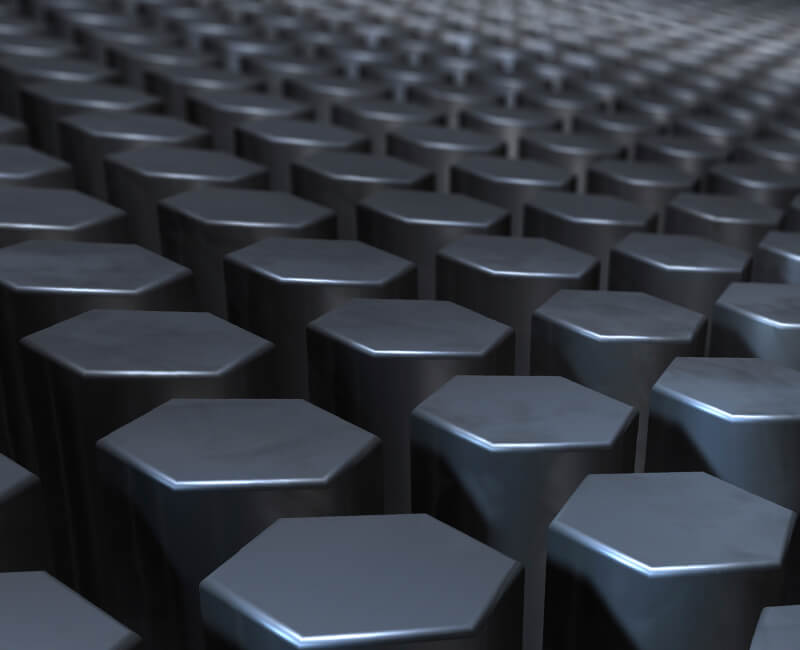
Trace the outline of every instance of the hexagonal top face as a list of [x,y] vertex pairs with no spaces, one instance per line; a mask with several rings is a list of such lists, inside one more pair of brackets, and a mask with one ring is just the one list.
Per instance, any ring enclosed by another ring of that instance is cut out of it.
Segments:
[[414,417],[424,420],[448,433],[490,449],[516,451],[597,449],[611,446],[636,416],[636,409],[561,377],[549,376],[464,376],[454,377],[415,409]]
[[567,134],[558,132],[543,131],[527,135],[524,140],[556,153],[581,156],[592,155],[614,155],[621,150],[621,146],[608,136],[577,133],[571,133]]
[[345,517],[286,518],[278,520],[203,581],[201,585],[204,600],[222,601],[222,606],[254,621],[295,646],[324,641],[327,645],[431,639],[470,634],[489,613],[495,601],[520,571],[518,563],[425,514]]
[[144,48],[140,46],[128,45],[116,48],[116,52],[121,55],[133,59],[140,65],[148,64],[169,66],[188,65],[204,66],[203,65],[214,65],[215,55],[205,54],[168,44],[162,45],[154,44]]
[[600,195],[578,194],[566,192],[540,191],[527,202],[534,209],[560,218],[567,221],[586,224],[593,223],[600,225],[628,225],[636,227],[646,226],[648,222],[654,219],[654,215],[646,209],[625,200],[610,196]]
[[288,80],[287,85],[294,87],[311,94],[322,94],[339,99],[367,95],[375,95],[383,93],[384,89],[380,84],[367,82],[334,75],[310,75],[301,76]]
[[278,144],[297,146],[305,146],[343,148],[354,146],[360,142],[367,142],[366,136],[358,132],[340,127],[313,121],[278,119],[269,119],[255,120],[240,124],[237,129],[242,132]]
[[373,299],[355,299],[330,311],[309,324],[310,329],[370,356],[457,357],[482,356],[514,334],[510,328],[451,302],[426,300]]
[[0,573],[0,646],[19,649],[47,648],[54,650],[77,648],[92,648],[98,650],[126,650],[137,646],[140,638],[92,604],[43,571]]
[[757,358],[692,358],[676,358],[654,385],[654,392],[668,396],[716,417],[734,421],[793,419],[800,419],[800,404],[796,398],[800,389],[800,372]]
[[266,173],[266,168],[221,151],[168,146],[153,146],[130,149],[107,156],[106,160],[139,175],[202,181],[236,181],[246,177]]
[[749,223],[775,225],[779,224],[782,218],[782,212],[776,208],[752,202],[742,198],[713,194],[705,194],[686,192],[675,196],[671,201],[668,207],[710,220],[725,223]]
[[158,98],[126,86],[110,84],[80,83],[58,81],[33,84],[24,86],[24,92],[58,104],[67,104],[73,107],[79,106],[89,110],[118,110],[122,108],[133,111],[148,108],[155,108],[161,103]]
[[219,376],[268,352],[273,347],[271,343],[206,312],[182,312],[119,310],[92,310],[25,337],[21,342],[41,356],[84,376]]
[[600,263],[595,257],[543,238],[516,238],[488,235],[466,235],[439,250],[438,255],[444,258],[491,275],[521,277],[581,278]]
[[434,149],[446,151],[471,151],[493,153],[502,149],[503,145],[501,141],[495,137],[490,135],[472,131],[455,129],[432,125],[411,125],[400,128],[389,136],[400,141],[411,142],[418,146],[428,149]]
[[149,141],[166,142],[179,142],[193,138],[201,138],[208,135],[208,131],[178,119],[163,115],[134,112],[98,111],[91,111],[67,116],[60,120],[75,129],[95,137],[112,137],[116,139],[133,140],[137,142]]
[[614,339],[627,340],[690,342],[705,322],[705,318],[700,314],[641,292],[615,291],[564,290],[558,292],[536,310],[536,315],[557,325],[575,331],[581,335],[600,340]]
[[0,504],[16,495],[20,492],[38,483],[38,478],[27,470],[2,454],[0,454]]
[[412,86],[410,90],[413,96],[434,102],[439,101],[458,103],[482,103],[487,104],[493,102],[495,98],[494,94],[486,90],[479,87],[469,87],[457,86],[447,83],[441,83],[433,82],[416,86]]
[[124,218],[124,213],[117,208],[75,190],[63,189],[12,187],[0,187],[0,227],[9,228],[17,227],[21,228],[74,229],[112,219]]
[[655,162],[633,162],[621,160],[599,160],[592,164],[591,171],[626,183],[630,185],[653,187],[676,188],[687,188],[692,185],[695,179],[691,176],[669,165]]
[[375,436],[303,400],[278,399],[173,399],[101,439],[97,446],[149,478],[175,490],[229,488],[233,489],[294,488],[324,485],[380,444]]
[[490,226],[508,217],[506,210],[497,206],[460,194],[449,194],[419,190],[385,189],[372,193],[358,204],[371,211],[409,224],[430,225],[441,225]]
[[249,226],[253,225],[266,226],[272,225],[283,228],[290,226],[300,228],[309,226],[335,217],[334,213],[328,208],[285,192],[247,189],[242,188],[206,187],[181,193],[161,200],[159,204],[180,214],[186,218],[208,226],[214,224],[232,226],[238,225]]
[[739,149],[761,155],[765,155],[774,160],[779,160],[789,162],[796,162],[800,156],[800,142],[776,137],[768,137],[749,140],[740,146]]
[[186,268],[137,245],[129,244],[74,241],[32,240],[0,249],[0,285],[15,291],[61,291],[102,294],[141,293],[190,276],[191,272]]
[[227,259],[254,272],[281,283],[324,284],[336,285],[381,286],[410,272],[415,268],[414,264],[404,259],[356,240],[335,240],[300,238],[270,237],[228,255]]
[[749,650],[792,650],[800,646],[800,605],[765,607],[760,615]]
[[795,232],[777,231],[769,231],[759,244],[759,249],[765,249],[781,255],[795,259],[800,258],[800,233]]
[[470,156],[457,163],[456,168],[467,172],[485,180],[499,183],[523,186],[553,186],[565,187],[573,177],[569,172],[557,167],[543,163],[530,160],[508,159],[497,156]]
[[800,285],[769,283],[753,283],[737,282],[729,285],[717,300],[716,306],[728,310],[732,310],[745,317],[756,320],[765,325],[781,328],[795,328],[800,327]]
[[348,151],[322,151],[294,164],[297,168],[309,170],[323,177],[341,182],[382,184],[391,183],[402,185],[412,185],[422,182],[433,174],[428,170],[393,157]]
[[47,173],[71,169],[69,165],[60,159],[47,155],[25,145],[0,145],[0,182],[4,179],[23,179]]
[[707,572],[717,570],[744,570],[767,566],[775,568],[780,566],[794,526],[793,512],[702,472],[656,473],[589,475],[578,487],[551,524],[551,532],[571,538],[584,548],[584,552],[604,556],[607,560],[623,564],[633,570],[646,574]]
[[665,271],[676,271],[742,273],[749,263],[750,255],[743,251],[692,235],[646,233],[631,233],[614,246],[614,250],[649,265],[660,268]]

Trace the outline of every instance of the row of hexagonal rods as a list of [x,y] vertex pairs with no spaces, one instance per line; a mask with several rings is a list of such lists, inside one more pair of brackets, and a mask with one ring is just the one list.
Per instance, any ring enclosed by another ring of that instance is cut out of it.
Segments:
[[[414,409],[409,423],[379,437],[302,399],[172,399],[101,438],[93,452],[95,433],[154,398],[184,392],[253,397],[259,393],[267,345],[206,313],[91,311],[25,339],[30,373],[40,373],[32,421],[41,452],[50,438],[62,458],[39,455],[42,480],[4,457],[0,458],[0,510],[4,523],[2,569],[46,568],[160,647],[271,647],[279,641],[291,647],[357,647],[366,642],[443,643],[450,638],[461,647],[515,648],[527,644],[552,648],[608,647],[621,648],[747,648],[761,614],[760,634],[796,634],[795,608],[761,609],[796,597],[795,513],[781,504],[797,506],[795,435],[800,374],[759,359],[677,358],[655,383],[650,406],[647,473],[632,473],[639,420],[637,409],[559,376],[455,375]],[[61,612],[70,612],[73,633],[85,647],[133,647],[140,637],[41,572],[0,575],[0,639],[9,647],[61,647]],[[369,353],[348,369],[375,364],[360,377],[365,397],[383,373],[398,381],[436,381],[436,363],[406,372],[397,361]],[[384,497],[399,498],[397,466],[410,461],[413,511],[426,514],[384,514]],[[126,378],[119,364],[147,354],[157,347],[158,369]],[[52,465],[67,459],[82,475],[58,474]],[[322,353],[331,363],[347,362],[332,348]],[[128,338],[128,348],[109,346],[119,335]],[[214,359],[202,348],[209,346],[227,357]],[[54,499],[61,499],[61,519],[54,515]],[[49,517],[37,510],[49,500]]]

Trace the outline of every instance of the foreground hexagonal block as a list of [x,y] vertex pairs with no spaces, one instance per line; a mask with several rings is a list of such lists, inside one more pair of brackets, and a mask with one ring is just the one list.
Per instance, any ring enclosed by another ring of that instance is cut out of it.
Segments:
[[333,308],[354,298],[417,298],[416,268],[411,262],[358,241],[310,239],[294,240],[279,237],[265,240],[232,253],[225,258],[225,275],[230,321],[276,343],[275,359],[278,368],[279,394],[290,397],[308,397],[308,355],[306,345],[306,325]]
[[120,242],[128,240],[127,218],[124,212],[113,206],[71,189],[20,187],[4,187],[0,183],[0,247],[33,239],[48,239]]
[[800,411],[796,398],[800,385],[800,372],[758,358],[683,358],[674,360],[652,388],[646,471],[703,471],[795,511],[800,510],[800,487],[795,479],[800,466],[795,459],[800,457]]
[[789,367],[800,369],[800,286],[785,284],[751,283],[733,283],[720,296],[713,309],[711,319],[710,354],[714,356],[752,356],[773,361]]
[[544,645],[555,650],[595,647],[651,650],[724,648],[746,650],[762,607],[780,601],[788,544],[795,526],[796,514],[702,472],[601,475],[587,477],[551,523],[548,538]]
[[770,231],[760,242],[754,254],[752,276],[753,281],[758,282],[800,284],[800,232]]
[[387,512],[406,512],[409,507],[409,416],[413,408],[451,377],[458,374],[513,374],[514,336],[510,328],[450,302],[425,300],[354,299],[311,322],[307,330],[310,398],[313,402],[377,435],[382,439],[384,450],[384,493]]
[[357,231],[356,222],[356,205],[368,196],[384,189],[394,188],[401,189],[433,190],[433,174],[425,168],[388,156],[380,156],[357,152],[342,151],[338,152],[320,152],[292,165],[292,190],[304,198],[327,205],[337,214],[337,231],[339,239],[355,239]]
[[[149,641],[163,647],[199,647],[203,644],[198,589],[200,581],[279,517],[287,517],[379,513],[383,508],[380,447],[378,438],[302,400],[173,399],[98,441],[98,468],[104,480],[106,528],[113,534],[104,548],[113,550],[115,601],[123,600],[125,616]],[[140,568],[124,561],[124,557],[140,557]],[[138,521],[131,537],[125,521]]]
[[[35,439],[40,458],[40,476],[46,495],[52,538],[56,547],[56,572],[86,593],[97,597],[101,574],[113,580],[113,572],[100,570],[97,561],[102,542],[96,537],[100,494],[96,472],[94,446],[97,439],[173,397],[265,397],[272,391],[271,343],[207,313],[100,309],[89,311],[28,336],[21,340],[23,368]],[[51,400],[52,395],[69,395],[69,399]]]
[[245,247],[266,237],[306,237],[333,238],[336,232],[335,214],[328,208],[283,192],[216,187],[192,190],[164,199],[158,203],[159,227],[164,255],[189,267],[193,274],[200,307],[222,317],[228,316],[223,265],[223,258],[228,253]]
[[593,257],[542,238],[516,238],[486,235],[466,235],[440,249],[436,256],[436,298],[442,300],[450,300],[513,327],[516,335],[516,374],[529,374],[530,360],[531,317],[536,308],[560,289],[597,289],[599,282],[599,261]]
[[0,309],[15,316],[0,322],[0,346],[4,361],[1,368],[9,427],[12,438],[14,458],[33,471],[38,471],[38,459],[31,430],[30,414],[28,409],[18,341],[23,337],[94,308],[167,309],[193,309],[194,293],[190,271],[143,248],[130,244],[71,241],[33,241],[24,242],[0,249]]
[[629,472],[633,469],[637,424],[637,410],[560,377],[511,377],[461,376],[455,377],[418,406],[412,414],[412,502],[415,512],[426,512],[525,564],[525,648],[541,648],[545,566],[545,538],[550,521],[588,473]]
[[50,564],[48,535],[41,484],[38,477],[0,453],[0,519],[3,523],[3,534],[0,538],[0,572],[19,571],[47,568]]
[[[313,647],[349,650],[369,645],[375,648],[426,647],[437,650],[452,646],[467,647],[518,648],[520,644],[522,583],[521,566],[516,562],[428,516],[412,515],[280,519],[200,583],[203,618],[210,637],[238,650],[265,647],[278,643],[288,648]],[[336,616],[330,616],[332,603],[336,603]]]
[[98,650],[143,650],[144,646],[138,636],[89,602],[43,571],[0,573],[0,646],[12,648],[49,648],[53,650],[71,650],[75,648],[92,648]]
[[265,189],[268,185],[269,174],[265,167],[246,161],[224,152],[184,147],[159,146],[133,149],[109,155],[105,160],[105,166],[109,200],[123,209],[128,213],[132,237],[135,242],[156,252],[161,252],[157,204],[162,198],[200,187],[221,186],[256,189]]
[[750,267],[750,255],[741,250],[689,235],[645,233],[632,233],[615,245],[611,252],[610,259],[609,290],[641,291],[704,314],[709,315],[717,298],[731,282],[748,279]]
[[646,427],[650,389],[672,359],[678,356],[699,356],[703,354],[706,334],[706,318],[700,314],[643,293],[623,291],[603,292],[562,289],[535,311],[532,323],[531,372],[535,374],[561,375],[621,401],[636,406],[641,414],[636,462],[637,471],[642,467],[647,438]]
[[25,145],[0,144],[0,187],[11,186],[22,186],[72,188],[74,184],[71,166],[61,160],[45,154]]
[[792,650],[800,645],[800,606],[765,607],[761,612],[749,650]]
[[357,207],[358,238],[365,242],[413,261],[418,267],[418,296],[424,299],[434,298],[436,289],[436,254],[443,246],[470,233],[508,235],[510,226],[510,215],[502,208],[463,195],[421,191],[387,189],[374,194],[359,203]]

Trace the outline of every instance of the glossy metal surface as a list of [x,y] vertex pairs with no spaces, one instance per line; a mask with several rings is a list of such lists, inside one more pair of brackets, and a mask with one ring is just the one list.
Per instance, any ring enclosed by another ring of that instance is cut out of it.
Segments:
[[414,410],[411,422],[412,463],[412,502],[414,510],[428,513],[525,564],[525,649],[541,649],[547,526],[585,476],[589,474],[632,471],[637,425],[637,410],[560,377],[514,377],[462,376],[453,378]]
[[358,239],[412,261],[417,265],[418,296],[423,299],[433,299],[436,292],[436,254],[443,246],[468,234],[488,234],[509,235],[510,221],[509,215],[503,208],[459,194],[390,189],[377,192],[359,203],[357,207],[357,219]]
[[716,300],[731,282],[749,280],[751,256],[742,250],[690,235],[643,233],[632,233],[614,245],[610,257],[609,290],[641,291],[709,316]]
[[561,290],[534,311],[532,326],[531,357],[531,374],[561,375],[637,408],[640,414],[636,462],[637,472],[642,468],[647,440],[647,418],[650,389],[666,367],[676,356],[695,356],[703,354],[706,338],[706,318],[698,313],[643,293],[624,291],[594,292],[582,290]]
[[292,164],[316,153],[328,150],[365,152],[369,150],[369,139],[364,135],[356,131],[326,124],[299,120],[265,119],[240,124],[235,130],[236,146],[237,155],[253,161],[265,164],[269,169],[272,190],[292,191]]
[[33,471],[38,472],[39,460],[31,427],[31,416],[28,408],[18,341],[23,337],[89,310],[99,308],[132,309],[192,309],[194,305],[194,291],[190,271],[135,245],[129,244],[74,241],[26,241],[0,249],[0,344],[4,361],[0,368],[15,459]]
[[592,645],[625,649],[665,650],[678,647],[693,650],[719,646],[736,650],[746,650],[761,608],[780,599],[787,547],[797,521],[795,513],[706,474],[686,472],[588,476],[551,523],[547,542],[548,554],[545,613],[545,647],[570,650]]
[[798,470],[795,466],[800,440],[800,409],[796,397],[800,384],[800,372],[761,359],[745,358],[684,358],[673,361],[654,386],[651,399],[649,434],[646,471],[703,471],[796,512],[800,507],[800,487],[794,479]]
[[734,283],[720,296],[713,309],[710,342],[710,354],[717,356],[753,356],[773,361],[792,368],[800,369],[800,286],[792,284]]
[[105,166],[105,157],[110,154],[130,149],[156,145],[169,146],[206,147],[212,142],[209,133],[204,129],[165,115],[141,113],[89,111],[63,117],[58,123],[61,155],[72,164],[78,189],[102,199],[107,199],[107,188]]
[[681,193],[672,199],[666,208],[665,227],[666,232],[698,235],[721,243],[752,252],[759,242],[770,229],[778,228],[782,224],[783,214],[779,209],[758,204],[739,197],[730,197],[713,194]]
[[[0,538],[0,572],[25,571],[48,568],[50,564],[50,547],[46,522],[42,489],[38,477],[0,453],[0,519],[3,523],[3,534]],[[0,446],[4,446],[5,441],[0,436]]]
[[59,159],[40,152],[26,145],[0,144],[0,187],[19,186],[65,188],[74,188],[74,179],[71,166]]
[[[519,648],[522,589],[522,571],[519,563],[424,514],[380,516],[296,518],[278,520],[201,583],[201,600],[204,620],[211,635],[233,647],[270,646],[332,648],[351,650],[369,645],[394,645],[403,650],[477,650],[484,647]],[[336,615],[329,609],[336,602]]]
[[800,644],[800,606],[796,605],[767,607],[761,611],[749,650],[790,650]]
[[224,318],[228,315],[223,267],[223,259],[226,254],[245,247],[266,237],[308,237],[329,238],[336,237],[335,214],[327,208],[283,192],[217,187],[206,187],[174,195],[160,201],[158,205],[159,225],[163,254],[191,269],[199,307]]
[[235,137],[235,128],[243,122],[259,119],[304,119],[312,117],[312,107],[302,103],[254,91],[238,91],[204,90],[191,92],[187,98],[187,116],[194,122],[208,129],[212,135],[214,147],[234,153],[236,148]]
[[[140,559],[136,566],[115,566],[119,575],[113,586],[127,603],[126,616],[155,647],[202,648],[202,628],[198,587],[201,580],[277,519],[288,517],[379,513],[382,507],[379,440],[374,436],[302,400],[174,399],[120,428],[98,441],[98,470],[104,480],[105,517],[115,535],[107,541],[117,554],[125,552]],[[125,521],[137,521],[135,532],[129,535]]]
[[523,235],[542,237],[588,253],[599,259],[601,263],[600,288],[606,288],[608,280],[609,256],[613,245],[631,232],[654,231],[656,227],[656,214],[644,208],[624,200],[613,197],[598,195],[581,195],[562,192],[541,191],[524,206]]
[[503,155],[505,146],[501,139],[487,134],[430,125],[403,127],[387,136],[387,150],[390,155],[411,161],[435,172],[437,191],[445,193],[450,191],[450,177],[451,167],[466,156],[478,154],[489,155]]
[[513,327],[515,331],[516,347],[515,374],[528,375],[530,368],[531,318],[536,308],[561,289],[597,289],[599,282],[599,261],[594,257],[545,239],[537,238],[515,238],[485,235],[465,235],[440,249],[436,255],[436,299],[449,300]]
[[456,193],[462,193],[505,208],[512,214],[511,234],[519,236],[522,232],[522,221],[526,203],[542,190],[569,191],[575,186],[575,180],[569,172],[559,167],[531,160],[511,160],[494,156],[470,156],[454,164],[451,170],[451,190]]
[[757,246],[754,254],[752,276],[753,282],[800,284],[800,233],[779,231],[769,231]]
[[781,209],[785,209],[800,191],[800,176],[783,172],[757,163],[722,163],[711,168],[708,177],[709,191],[720,194],[730,195],[746,199],[756,203]]
[[54,650],[68,650],[74,648],[93,648],[97,650],[146,650],[138,636],[89,602],[43,571],[23,571],[19,572],[0,573],[0,645],[11,648],[48,648]]
[[488,104],[464,109],[461,113],[461,126],[466,129],[471,129],[494,135],[503,139],[508,157],[513,159],[518,157],[521,137],[530,131],[547,130],[556,130],[560,128],[560,122],[558,118],[549,113],[529,108],[511,108]]
[[173,397],[265,397],[271,393],[274,378],[271,357],[272,344],[207,313],[100,309],[89,311],[21,339],[23,367],[36,444],[40,458],[40,477],[44,488],[55,555],[55,574],[113,610],[118,605],[111,601],[114,565],[105,553],[100,524],[102,511],[94,449],[97,439]]
[[513,372],[514,344],[513,329],[449,302],[424,300],[355,299],[332,310],[309,324],[307,331],[310,397],[312,402],[370,431],[382,439],[384,452],[384,496],[386,512],[407,512],[410,504],[409,443],[409,415],[414,408],[452,376],[459,374],[509,374]]
[[299,196],[329,206],[337,215],[337,236],[341,239],[355,239],[357,235],[357,204],[378,191],[391,188],[413,190],[433,190],[434,181],[433,174],[427,169],[394,157],[346,151],[331,151],[318,153],[292,164],[292,188]]
[[154,146],[128,150],[108,155],[105,159],[105,169],[110,202],[122,208],[128,215],[132,240],[156,252],[161,252],[161,245],[158,221],[157,204],[160,199],[185,191],[202,187],[215,186],[261,189],[267,188],[269,175],[266,167],[246,161],[224,152],[173,146]]
[[279,379],[279,395],[308,398],[308,353],[306,343],[306,326],[313,320],[354,298],[391,298],[414,299],[417,294],[416,269],[411,262],[357,241],[270,238],[232,253],[225,258],[225,278],[228,295],[228,310],[230,321],[277,344],[274,357]]

